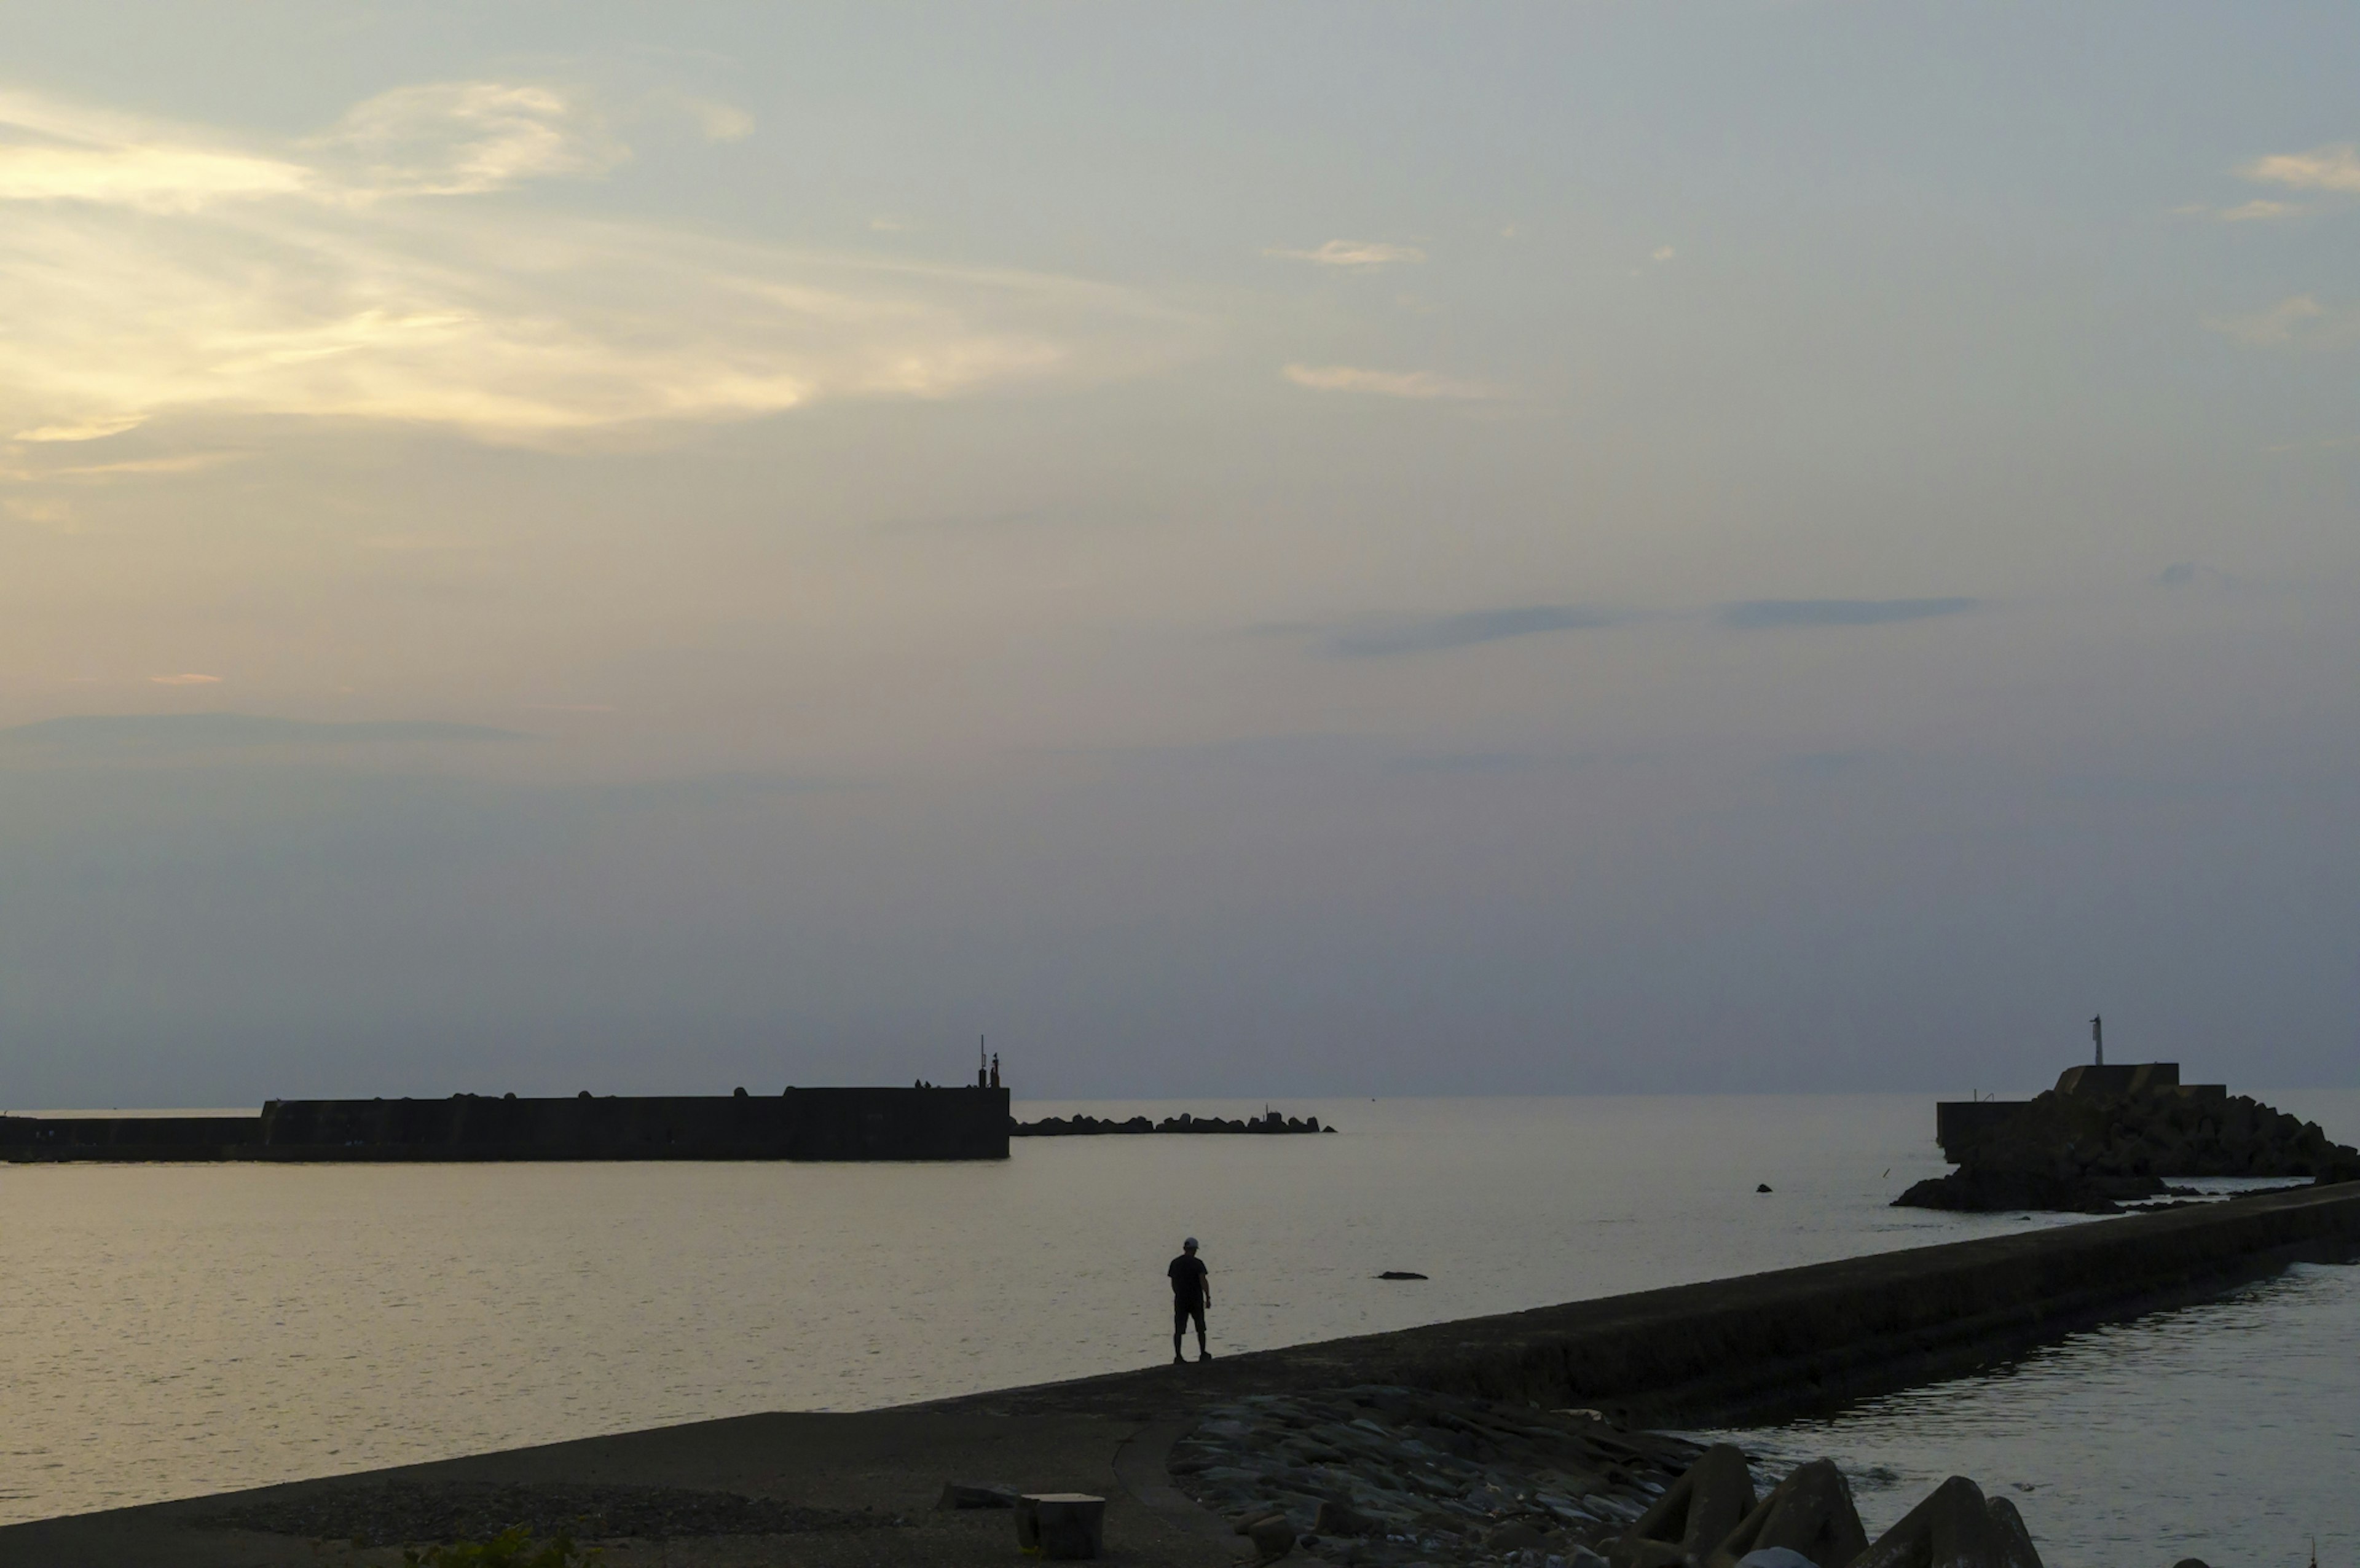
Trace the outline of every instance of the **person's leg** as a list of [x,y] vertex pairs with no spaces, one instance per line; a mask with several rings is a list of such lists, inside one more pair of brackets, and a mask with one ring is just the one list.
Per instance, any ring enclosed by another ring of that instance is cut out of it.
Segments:
[[1199,1360],[1210,1358],[1207,1344],[1206,1317],[1204,1306],[1199,1304],[1193,1309],[1192,1316],[1199,1347]]
[[1183,1354],[1184,1334],[1188,1322],[1188,1309],[1175,1299],[1175,1324],[1173,1333],[1174,1360],[1176,1365],[1185,1359]]

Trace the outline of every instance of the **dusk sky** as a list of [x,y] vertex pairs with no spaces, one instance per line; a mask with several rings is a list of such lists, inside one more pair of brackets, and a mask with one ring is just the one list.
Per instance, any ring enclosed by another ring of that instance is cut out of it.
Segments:
[[14,8],[0,64],[0,1104],[238,1105],[295,1094],[683,1092],[957,1077],[987,1030],[1020,1096],[2033,1088],[2081,1056],[2098,1011],[2113,1054],[2247,1088],[2360,1082],[2360,9],[2347,5],[631,5],[183,3]]

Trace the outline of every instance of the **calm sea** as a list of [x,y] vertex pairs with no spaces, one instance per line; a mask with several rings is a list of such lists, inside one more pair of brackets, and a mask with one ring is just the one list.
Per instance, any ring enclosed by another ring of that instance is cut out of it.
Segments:
[[[1932,1095],[1288,1102],[1345,1128],[1338,1137],[1022,1139],[1005,1165],[0,1166],[0,1369],[10,1397],[0,1432],[0,1519],[22,1519],[650,1425],[771,1409],[856,1409],[1154,1364],[1169,1356],[1164,1264],[1185,1234],[1200,1237],[1214,1277],[1216,1351],[1261,1348],[2039,1225],[2089,1221],[1933,1214],[1886,1206],[1906,1184],[1943,1169],[1931,1141]],[[2208,1557],[2297,1564],[2284,1542],[2318,1535],[2323,1565],[2353,1562],[2360,1296],[2347,1269],[2309,1269],[2228,1301],[2092,1335],[1992,1376],[1875,1403],[1832,1423],[1754,1435],[1758,1447],[1831,1452],[1853,1468],[1876,1524],[1950,1469],[2012,1486],[2053,1568]],[[2360,1127],[2360,1092],[2276,1096],[2348,1140]],[[1020,1115],[1170,1113],[1170,1105],[1022,1105]],[[1188,1108],[1236,1116],[1262,1105],[1196,1102]],[[1427,1282],[1376,1280],[1388,1268],[1428,1273]]]

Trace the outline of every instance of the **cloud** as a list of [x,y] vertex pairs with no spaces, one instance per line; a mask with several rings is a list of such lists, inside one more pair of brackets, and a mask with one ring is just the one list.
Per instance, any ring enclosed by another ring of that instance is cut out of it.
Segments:
[[1344,658],[1369,658],[1437,651],[1553,632],[1599,628],[1615,624],[1620,617],[1602,611],[1566,605],[1536,605],[1468,612],[1435,617],[1338,630],[1324,638],[1325,651]]
[[478,200],[531,180],[596,174],[625,154],[591,110],[557,89],[469,82],[400,89],[362,103],[325,136],[262,155],[211,134],[0,95],[0,430],[34,443],[92,440],[181,413],[256,415],[432,423],[506,443],[581,441],[623,427],[750,418],[836,397],[945,397],[1022,382],[1115,376],[1171,355],[1195,325],[1125,290],[1075,279],[804,253]]
[[2309,294],[2289,297],[2263,311],[2245,315],[2208,318],[2203,325],[2249,346],[2265,347],[2281,346],[2333,347],[2360,336],[2360,313],[2348,309],[2332,309]]
[[1675,247],[1667,245],[1659,247],[1651,253],[1651,259],[1657,262],[1666,262],[1675,258],[1677,255]]
[[756,121],[750,113],[735,105],[716,101],[691,98],[683,102],[705,138],[714,142],[731,142],[746,138],[756,127]]
[[175,687],[187,687],[220,684],[223,678],[213,675],[199,673],[178,673],[149,677],[151,683]]
[[1795,627],[1861,626],[1900,623],[1962,613],[1977,607],[1981,601],[1962,597],[1879,600],[1762,600],[1732,603],[1722,607],[1720,617],[1726,626],[1740,629],[1767,629]]
[[520,732],[462,724],[407,721],[344,723],[306,721],[225,713],[117,715],[69,715],[0,730],[0,746],[77,752],[169,751],[288,745],[483,742],[530,739]]
[[2351,194],[2360,192],[2360,145],[2347,143],[2324,146],[2301,153],[2273,155],[2257,158],[2238,170],[2243,177],[2252,181],[2278,185],[2289,189]]
[[2256,199],[2237,206],[2219,210],[2209,214],[2219,222],[2236,223],[2270,221],[2302,214],[2311,210],[2305,205],[2264,199]]
[[1273,248],[1263,253],[1272,257],[1304,261],[1324,266],[1357,268],[1372,268],[1398,263],[1423,263],[1426,255],[1417,247],[1384,243],[1339,240],[1331,240],[1313,250]]
[[355,106],[316,146],[357,156],[366,163],[365,181],[354,187],[357,195],[473,195],[508,189],[530,180],[563,176],[585,178],[601,175],[629,156],[579,95],[544,85],[463,81],[398,88]]
[[1283,368],[1285,378],[1299,386],[1317,390],[1357,392],[1415,399],[1480,400],[1500,396],[1498,389],[1488,385],[1447,378],[1429,372],[1393,372],[1349,366],[1317,367],[1292,363]]
[[72,532],[76,529],[71,503],[59,498],[37,496],[12,496],[0,503],[0,510],[14,520],[57,532]]

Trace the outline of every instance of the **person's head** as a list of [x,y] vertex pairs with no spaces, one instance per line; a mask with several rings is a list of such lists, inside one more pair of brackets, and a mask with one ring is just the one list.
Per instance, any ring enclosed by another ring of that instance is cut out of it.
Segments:
[[1191,1236],[1184,1240],[1184,1251],[1188,1254],[1193,1255],[1198,1250],[1198,1240]]

